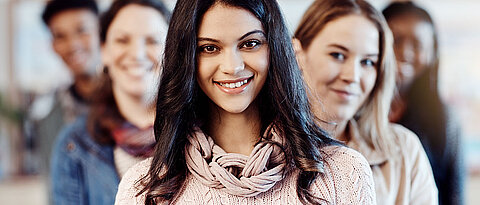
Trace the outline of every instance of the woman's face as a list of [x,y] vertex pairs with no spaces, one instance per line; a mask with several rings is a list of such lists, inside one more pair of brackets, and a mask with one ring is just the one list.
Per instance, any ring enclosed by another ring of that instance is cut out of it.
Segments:
[[95,72],[95,68],[99,63],[100,44],[98,32],[98,22],[96,14],[87,9],[72,9],[60,12],[52,17],[49,23],[49,27],[53,36],[52,45],[56,53],[61,57],[72,73],[76,76],[87,74],[90,75]]
[[388,22],[394,36],[394,49],[396,56],[398,67],[397,84],[398,82],[400,88],[408,88],[415,78],[419,76],[432,62],[433,58],[433,53],[434,41],[433,39],[434,33],[432,25],[422,20],[415,16],[407,15],[393,17]]
[[197,57],[198,62],[197,79],[199,86],[208,97],[220,108],[229,113],[237,114],[245,111],[254,100],[260,91],[264,84],[267,76],[269,64],[269,49],[267,43],[266,36],[260,21],[251,13],[246,10],[222,5],[217,3],[206,12],[201,22],[198,34]]
[[315,112],[317,116],[324,120],[337,122],[338,123],[345,122],[352,118],[359,109],[364,103],[373,89],[377,75],[377,65],[379,53],[379,31],[373,23],[364,17],[359,15],[348,15],[329,22],[325,26],[312,41],[307,50],[297,51],[300,65],[302,69],[304,78],[312,93],[310,97]]
[[114,93],[135,98],[153,98],[155,88],[158,81],[159,71],[159,67],[158,63],[164,47],[167,25],[162,15],[156,10],[150,7],[133,4],[130,4],[119,11],[108,29],[106,36],[106,40],[102,48],[102,58],[104,63],[108,68],[109,74],[112,80],[112,86]]

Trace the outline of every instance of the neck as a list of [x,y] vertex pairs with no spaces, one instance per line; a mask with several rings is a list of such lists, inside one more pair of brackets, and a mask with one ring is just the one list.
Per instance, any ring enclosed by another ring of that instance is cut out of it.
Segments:
[[320,121],[317,121],[317,125],[321,127],[323,129],[330,134],[331,137],[335,138],[335,139],[343,142],[347,144],[350,139],[350,138],[347,132],[347,127],[348,121],[340,122],[336,123]]
[[209,123],[207,127],[208,134],[212,137],[216,144],[218,145],[228,153],[238,153],[249,156],[253,149],[255,144],[259,139],[260,136],[261,122],[257,107],[252,104],[244,112],[236,114],[229,113],[224,110],[213,105],[210,106],[212,111],[209,118]]
[[350,138],[347,133],[346,131],[347,123],[348,125],[348,120],[346,120],[336,119],[336,117],[327,115],[322,106],[318,104],[314,105],[312,105],[312,111],[317,119],[316,124],[329,133],[331,137],[333,137],[338,140],[346,143],[348,142]]
[[154,121],[155,114],[153,110],[153,105],[147,104],[142,99],[141,97],[134,97],[126,93],[122,92],[116,92],[115,88],[113,88],[113,92],[117,106],[121,115],[129,122],[141,129],[148,127],[152,125]]
[[74,83],[73,85],[75,90],[80,96],[83,100],[88,99],[94,88],[93,77],[86,75],[76,75],[78,76],[74,76]]

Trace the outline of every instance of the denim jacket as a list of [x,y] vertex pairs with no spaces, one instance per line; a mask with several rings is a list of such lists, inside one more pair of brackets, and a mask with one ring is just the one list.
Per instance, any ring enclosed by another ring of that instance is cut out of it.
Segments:
[[54,204],[96,204],[103,205],[114,204],[118,186],[120,180],[114,164],[113,151],[113,146],[109,145],[101,145],[95,142],[88,132],[86,124],[86,116],[81,116],[73,124],[69,125],[62,130],[57,138],[52,154],[52,158],[50,175],[52,187],[53,200]]

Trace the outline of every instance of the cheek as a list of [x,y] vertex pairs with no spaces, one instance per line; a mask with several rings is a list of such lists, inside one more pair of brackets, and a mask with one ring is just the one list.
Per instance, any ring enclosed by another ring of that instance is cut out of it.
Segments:
[[121,73],[122,71],[113,66],[109,66],[108,69],[108,75],[109,75],[111,79],[114,84],[117,82],[122,81],[120,80],[121,76]]
[[209,65],[208,61],[207,61],[203,59],[199,59],[198,61],[197,70],[196,74],[197,82],[202,90],[206,89],[205,88],[205,86],[208,82],[210,78],[210,72]]
[[318,56],[313,58],[309,58],[308,64],[308,68],[306,70],[305,68],[304,76],[309,84],[312,85],[312,84],[318,87],[320,86],[324,86],[330,82],[335,79],[336,72],[334,71],[339,69],[337,64],[328,60],[328,59]]
[[106,53],[107,63],[108,61],[110,65],[108,66],[113,66],[121,60],[123,55],[126,51],[126,49],[119,46],[112,45],[107,47]]
[[53,44],[52,44],[55,51],[56,52],[60,55],[64,55],[65,52],[66,54],[66,43],[62,42],[58,40],[54,40]]
[[375,85],[377,77],[377,73],[376,70],[372,70],[374,71],[368,71],[364,76],[362,82],[363,92],[364,90],[365,95],[369,95]]
[[159,61],[162,56],[161,55],[163,47],[159,45],[155,46],[148,46],[147,54],[150,61],[154,63],[160,62]]

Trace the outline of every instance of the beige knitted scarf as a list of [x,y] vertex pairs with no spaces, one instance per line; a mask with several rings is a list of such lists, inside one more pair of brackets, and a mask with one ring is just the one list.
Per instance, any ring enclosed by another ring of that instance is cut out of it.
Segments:
[[[212,138],[206,135],[198,128],[195,133],[188,138],[190,143],[185,146],[185,155],[187,166],[191,174],[202,183],[207,186],[213,188],[220,189],[232,195],[249,197],[257,195],[270,189],[279,181],[283,179],[283,172],[285,165],[285,157],[279,146],[262,141],[257,144],[249,156],[235,153],[226,153],[224,150],[214,143]],[[271,131],[272,141],[282,144],[282,138],[278,136],[274,129],[266,129]],[[238,174],[234,174],[235,170],[242,171]]]

